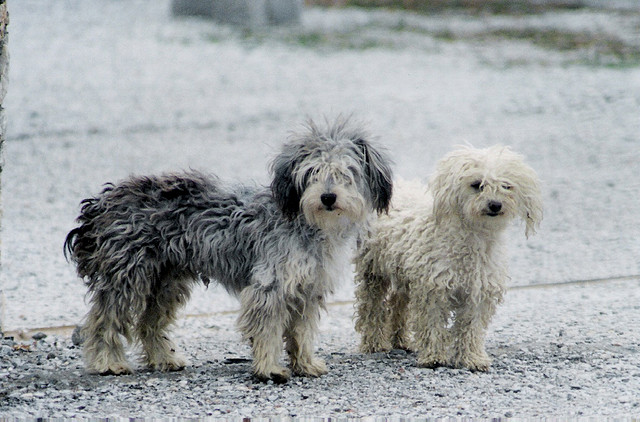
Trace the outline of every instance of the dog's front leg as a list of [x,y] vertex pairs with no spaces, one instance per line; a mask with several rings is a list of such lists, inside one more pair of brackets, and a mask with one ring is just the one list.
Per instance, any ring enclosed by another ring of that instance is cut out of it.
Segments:
[[326,365],[324,361],[313,354],[313,341],[318,329],[319,311],[320,304],[314,300],[313,303],[307,303],[302,310],[293,313],[286,335],[287,342],[286,345],[290,360],[291,367],[294,374],[304,376],[318,377],[327,373]]
[[465,367],[473,371],[488,371],[491,363],[491,359],[486,352],[484,343],[485,341],[486,331],[491,318],[495,312],[498,299],[492,296],[488,296],[475,306],[470,303],[456,311],[456,318],[452,328],[452,334],[454,338],[453,364],[457,367]]
[[418,352],[418,366],[428,368],[434,368],[448,365],[448,351],[451,339],[447,328],[450,316],[449,303],[447,296],[446,289],[431,288],[425,283],[415,283],[412,289],[413,293],[410,300],[411,322],[416,351]]
[[238,327],[245,339],[250,341],[252,345],[253,361],[253,373],[259,380],[264,381],[272,380],[277,383],[287,382],[290,377],[290,371],[279,364],[282,351],[282,345],[284,329],[288,321],[288,314],[282,294],[276,288],[248,286],[241,292],[241,311],[238,321]]

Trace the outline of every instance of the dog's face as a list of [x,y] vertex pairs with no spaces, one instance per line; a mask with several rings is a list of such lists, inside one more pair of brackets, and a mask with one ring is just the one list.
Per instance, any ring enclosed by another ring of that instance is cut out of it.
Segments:
[[526,223],[525,235],[534,233],[542,218],[542,206],[538,179],[536,173],[522,161],[521,156],[504,147],[495,146],[487,149],[479,149],[465,148],[454,151],[439,162],[437,170],[430,187],[434,196],[434,213],[438,222],[446,215],[457,215],[473,227],[500,230],[504,228],[510,220],[519,217]]
[[281,154],[277,156],[272,165],[273,179],[271,187],[275,198],[285,216],[292,219],[302,212],[308,224],[327,230],[342,227],[346,224],[363,222],[372,210],[382,212],[388,209],[392,191],[391,172],[388,159],[367,141],[367,136],[358,128],[350,127],[347,121],[341,120],[324,130],[320,130],[313,122],[309,123],[304,133],[293,136],[291,141],[285,145]]

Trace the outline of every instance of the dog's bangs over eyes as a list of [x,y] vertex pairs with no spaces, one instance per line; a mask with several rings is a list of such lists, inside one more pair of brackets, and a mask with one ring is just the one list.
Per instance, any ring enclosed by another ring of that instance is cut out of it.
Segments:
[[302,189],[310,183],[320,182],[324,182],[330,179],[335,183],[350,185],[356,185],[361,180],[361,166],[357,158],[347,155],[344,150],[334,150],[332,151],[326,151],[317,158],[306,160],[295,172],[295,177],[299,188]]
[[333,163],[331,170],[332,175],[335,181],[348,185],[355,185],[359,184],[363,176],[361,163],[353,157],[344,155],[341,163]]
[[482,181],[478,180],[474,181],[470,184],[470,186],[471,188],[477,191],[481,191],[484,189],[484,185]]
[[321,169],[314,169],[307,172],[304,178],[305,185],[310,183],[323,182],[329,181],[334,183],[348,185],[355,185],[359,179],[359,173],[355,167],[349,167],[347,172],[343,171],[344,169],[340,166],[328,166]]
[[501,190],[506,191],[510,191],[515,189],[515,183],[511,182],[508,178],[506,178],[495,182],[497,183],[495,184],[499,186]]
[[[484,191],[486,184],[486,180],[474,179],[469,185],[475,192],[480,192]],[[496,183],[496,185],[499,185],[502,190],[508,191],[513,190],[514,186],[511,182],[504,180],[506,181],[501,181]]]

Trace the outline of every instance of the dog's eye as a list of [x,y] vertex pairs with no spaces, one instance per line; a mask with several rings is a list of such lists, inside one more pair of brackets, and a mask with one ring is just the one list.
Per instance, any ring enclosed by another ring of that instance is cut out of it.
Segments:
[[470,187],[477,191],[481,191],[483,188],[481,181],[476,181],[472,183],[471,183]]
[[512,188],[512,186],[508,184],[503,184],[502,187],[504,190],[511,190]]
[[316,182],[317,180],[317,173],[312,170],[308,170],[305,174],[303,179],[305,184],[310,183]]

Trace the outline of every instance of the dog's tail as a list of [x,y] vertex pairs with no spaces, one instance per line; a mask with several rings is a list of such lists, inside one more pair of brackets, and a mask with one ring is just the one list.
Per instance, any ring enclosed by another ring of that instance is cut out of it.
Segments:
[[[97,247],[94,236],[90,236],[93,231],[95,218],[100,214],[99,197],[84,199],[81,203],[81,210],[80,214],[76,220],[79,225],[68,233],[64,241],[63,252],[66,260],[75,262],[78,266],[78,272],[81,276],[85,274],[82,267],[85,260],[94,253]],[[113,185],[110,184],[104,189],[103,194],[113,189]]]
[[[88,241],[87,234],[90,230],[90,221],[84,213],[81,213],[77,220],[80,224],[79,226],[70,231],[65,239],[63,248],[64,256],[67,261],[73,261],[77,266],[78,273],[80,276],[84,275],[84,271],[82,270],[84,258],[91,255],[91,249],[95,250],[95,245],[91,246],[91,242]],[[84,212],[86,202],[90,200],[86,199],[83,202],[83,210]]]
[[75,244],[77,239],[81,233],[81,227],[78,227],[71,230],[66,237],[63,248],[64,257],[68,261],[74,257]]
[[88,231],[86,224],[83,224],[71,230],[66,237],[63,248],[63,252],[66,260],[71,261],[78,263],[81,250],[86,249],[87,244],[86,240],[85,235]]

